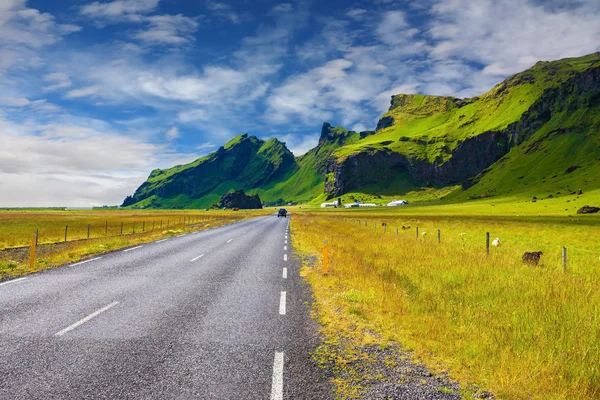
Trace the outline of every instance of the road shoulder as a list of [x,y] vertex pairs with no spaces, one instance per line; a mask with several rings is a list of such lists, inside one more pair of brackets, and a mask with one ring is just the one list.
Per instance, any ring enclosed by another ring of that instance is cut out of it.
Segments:
[[334,292],[333,288],[322,281],[317,282],[316,277],[321,272],[316,269],[320,266],[315,255],[299,252],[298,257],[302,258],[301,276],[315,291],[311,314],[318,323],[323,340],[314,352],[314,358],[331,381],[336,398],[345,399],[357,398],[364,399],[382,399],[393,398],[426,400],[431,399],[457,400],[462,398],[463,393],[459,384],[449,378],[443,370],[433,372],[420,363],[413,353],[391,339],[382,337],[361,316],[359,310],[342,308],[336,300],[339,295]]

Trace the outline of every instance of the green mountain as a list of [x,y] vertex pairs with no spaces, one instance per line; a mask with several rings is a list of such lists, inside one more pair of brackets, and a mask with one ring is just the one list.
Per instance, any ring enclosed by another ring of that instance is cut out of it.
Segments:
[[[465,99],[447,97],[403,94],[392,97],[390,110],[379,120],[376,134],[336,150],[327,172],[334,177],[325,188],[328,198],[350,192],[365,192],[365,188],[384,190],[395,190],[397,195],[424,187],[441,188],[459,184],[463,187],[449,197],[466,198],[475,196],[512,193],[516,191],[529,192],[533,185],[544,187],[548,181],[543,178],[555,176],[553,186],[559,187],[586,181],[577,177],[592,173],[591,169],[598,168],[598,103],[600,88],[600,52],[588,56],[549,62],[538,62],[534,67],[511,77],[481,96]],[[571,164],[578,164],[577,173],[564,174]],[[593,179],[587,179],[589,188],[595,185]]]
[[243,134],[236,137],[216,151],[189,164],[176,166],[165,170],[155,169],[131,197],[126,199],[122,206],[132,205],[157,208],[204,208],[218,202],[222,195],[232,190],[243,189],[247,191],[271,184],[293,174],[299,167],[293,155],[284,144],[276,139],[265,141]]
[[296,159],[283,143],[274,138],[264,141],[246,134],[239,135],[214,152],[191,163],[163,170],[157,169],[153,171],[145,182],[130,196],[125,199],[123,206],[162,208],[205,208],[217,203],[223,194],[240,189],[252,194],[258,194],[265,203],[280,204],[288,202],[309,201],[323,193],[324,175],[329,159],[335,150],[346,144],[355,142],[373,132],[364,132],[358,133],[324,123],[318,146]]
[[264,142],[254,137],[238,136],[216,152],[187,165],[152,172],[148,180],[123,204],[159,207],[204,207],[216,202],[222,194],[232,189],[243,189],[251,193],[258,193],[264,202],[317,200],[358,193],[373,196],[383,195],[422,198],[422,193],[459,201],[470,198],[505,195],[562,195],[579,189],[588,190],[600,188],[598,173],[600,165],[600,52],[583,57],[538,63],[531,68],[511,77],[480,96],[464,99],[416,94],[400,94],[392,97],[390,110],[380,118],[376,131],[356,133],[324,123],[318,146],[296,159],[283,144],[275,139]]

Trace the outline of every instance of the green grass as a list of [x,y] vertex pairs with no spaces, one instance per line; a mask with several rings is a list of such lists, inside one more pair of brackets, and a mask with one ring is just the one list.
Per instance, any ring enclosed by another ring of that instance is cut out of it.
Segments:
[[[292,209],[292,240],[302,253],[317,255],[316,267],[305,272],[312,285],[328,340],[336,341],[336,327],[341,327],[343,332],[354,325],[353,332],[375,332],[381,343],[390,338],[411,349],[433,370],[446,370],[466,388],[473,386],[489,390],[501,399],[588,399],[600,396],[600,349],[598,342],[600,327],[597,310],[600,305],[600,219],[599,215],[568,216],[561,211],[559,199],[545,200],[541,203],[518,203],[510,201],[493,206],[490,199],[457,204],[417,206],[369,210],[329,210],[307,213],[297,208]],[[544,253],[540,267],[531,267],[521,264],[521,253],[541,249]],[[330,274],[326,277],[320,276],[322,244],[326,238],[329,246]],[[485,257],[485,232],[501,239],[501,247],[492,247],[490,257]],[[569,248],[567,274],[562,273],[561,246]],[[410,229],[396,233],[395,226],[411,225]],[[442,231],[442,243],[438,244],[436,238],[437,228]],[[416,238],[415,226],[428,235]],[[383,232],[382,221],[388,224],[387,233]],[[590,193],[599,199],[600,193]]]
[[[21,275],[79,260],[97,254],[188,232],[268,213],[264,210],[219,211],[201,212],[188,210],[184,211],[137,211],[125,210],[103,211],[0,211],[0,277]],[[30,244],[37,229],[39,233],[38,240],[39,245],[37,260],[33,268],[28,265],[28,249],[17,249]],[[64,242],[66,225],[68,225],[67,238],[68,242]],[[88,224],[90,228],[90,239],[88,240]],[[121,224],[123,228],[121,235]]]

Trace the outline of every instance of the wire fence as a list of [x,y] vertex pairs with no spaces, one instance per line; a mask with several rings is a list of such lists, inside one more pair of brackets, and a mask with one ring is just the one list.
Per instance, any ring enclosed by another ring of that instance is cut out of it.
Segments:
[[[405,225],[391,226],[386,222],[361,219],[338,217],[332,217],[348,222],[360,225],[368,229],[373,229],[373,233],[390,234],[397,236],[403,236],[412,237],[416,240],[428,241],[435,240],[439,244],[456,244],[456,240],[454,237],[454,243],[445,240],[443,233],[441,229],[435,229],[432,233],[423,230],[417,225]],[[587,261],[595,260],[600,262],[600,250],[593,250],[574,247],[560,246],[557,250],[555,254],[551,255],[551,260],[560,260],[560,265],[563,273],[567,273],[571,260],[571,254],[579,252],[596,256],[593,259],[587,258]],[[467,243],[466,233],[460,233],[459,236],[461,245],[465,247],[469,244],[470,249],[476,251],[481,251],[483,255],[490,256],[492,248],[501,247],[501,242],[499,238],[491,240],[490,232],[486,232],[481,235],[481,240],[480,244],[475,243]],[[524,251],[521,256],[523,263],[527,265],[538,265],[543,256],[543,252],[531,251]]]
[[32,233],[35,237],[34,242],[35,246],[55,244],[132,235],[139,235],[160,230],[171,230],[186,227],[192,227],[203,224],[216,223],[223,220],[236,220],[244,217],[235,215],[223,216],[190,215],[186,216],[163,218],[142,218],[134,219],[130,218],[118,219],[107,219],[103,221],[69,221],[60,227],[55,222],[50,226],[38,227],[18,237],[11,237],[10,241],[13,245],[6,246],[0,250],[21,248],[30,246]]

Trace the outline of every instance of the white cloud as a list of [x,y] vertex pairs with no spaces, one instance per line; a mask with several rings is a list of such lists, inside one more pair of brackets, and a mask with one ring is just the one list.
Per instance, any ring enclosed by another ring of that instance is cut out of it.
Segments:
[[354,9],[350,9],[345,15],[352,19],[358,20],[363,18],[367,12],[367,10],[359,8],[352,8]]
[[46,99],[30,100],[24,97],[4,97],[0,99],[0,106],[11,107],[21,109],[32,112],[36,114],[49,114],[56,113],[62,110],[58,105],[48,102]]
[[160,0],[116,0],[109,2],[98,2],[98,1],[82,6],[80,10],[81,14],[89,17],[98,18],[119,19],[126,18],[135,20],[139,18],[140,14],[146,14],[154,11],[157,7]]
[[387,45],[396,46],[395,51],[405,54],[417,54],[426,50],[426,43],[418,37],[420,31],[410,25],[406,19],[405,13],[401,11],[390,11],[384,13],[382,20],[376,28],[376,32],[380,40]]
[[155,43],[171,45],[179,45],[195,41],[194,34],[198,28],[198,23],[192,18],[179,14],[177,15],[158,15],[145,18],[149,25],[147,29],[136,32],[132,37],[147,43]]
[[110,2],[95,2],[81,7],[80,12],[84,16],[95,19],[100,26],[110,23],[118,23],[125,22],[145,25],[144,28],[133,31],[130,36],[146,45],[168,45],[173,46],[186,44],[195,41],[194,33],[198,30],[197,18],[190,17],[180,14],[151,15],[157,8],[160,0],[117,0]]
[[3,183],[3,189],[0,194],[0,206],[27,206],[88,205],[92,203],[116,204],[121,202],[125,195],[130,194],[145,175],[144,171],[150,169],[149,161],[159,152],[156,146],[115,134],[102,134],[92,129],[79,126],[62,125],[28,126],[15,126],[6,121],[0,121],[0,141],[5,144],[0,149],[0,173]]
[[36,52],[41,48],[52,45],[58,42],[65,36],[81,30],[80,26],[57,23],[52,15],[47,13],[42,13],[36,9],[26,7],[26,0],[1,0],[0,5],[0,76],[10,69],[24,70],[41,65],[43,61]]
[[107,124],[100,121],[69,117],[56,123],[48,124],[31,122],[19,125],[0,117],[0,161],[0,175],[2,179],[2,190],[0,194],[0,206],[82,206],[102,204],[119,204],[143,182],[151,169],[165,167],[195,159],[198,155],[174,153],[163,146],[150,143],[134,136],[114,132]]
[[44,76],[44,81],[52,83],[50,86],[46,86],[43,90],[49,92],[70,87],[72,83],[68,75],[60,72],[54,72],[56,73],[51,73]]
[[181,136],[179,131],[177,127],[172,127],[166,132],[165,137],[167,140],[171,141],[180,137]]
[[389,101],[390,91],[397,88],[410,89],[416,88],[416,84],[400,86],[413,78],[404,72],[408,69],[401,62],[393,68],[386,67],[397,55],[392,51],[380,46],[365,47],[349,46],[343,58],[329,61],[305,73],[299,74],[285,81],[283,85],[272,90],[267,101],[268,107],[265,117],[267,121],[277,124],[285,124],[293,121],[308,124],[318,124],[325,120],[346,126],[360,125],[365,126],[374,126],[379,115],[387,109]]
[[239,24],[243,21],[243,17],[233,9],[233,7],[226,3],[217,1],[210,0],[206,2],[206,8],[211,11],[214,16],[221,19],[227,20],[234,24]]
[[205,110],[201,109],[192,109],[194,110],[183,111],[178,113],[178,120],[185,123],[195,121],[207,120],[210,119],[208,114]]
[[194,102],[200,104],[207,104],[212,102],[216,98],[220,97],[225,94],[231,94],[235,92],[246,83],[246,76],[243,72],[228,68],[211,67],[207,67],[202,75],[172,76],[157,75],[152,73],[140,76],[137,89],[146,94],[169,100],[188,101]]
[[4,98],[0,98],[0,105],[3,105],[11,107],[23,107],[28,105],[32,102],[28,99],[23,97],[16,98],[12,97],[2,97]]
[[198,150],[200,150],[202,151],[216,147],[216,145],[211,142],[206,142],[196,146],[197,151]]
[[583,1],[572,2],[566,7],[554,7],[531,1],[507,0],[502,2],[457,0],[441,0],[430,10],[434,19],[431,24],[430,33],[435,42],[430,55],[436,59],[456,58],[476,62],[484,65],[483,74],[501,77],[518,72],[530,66],[539,60],[552,60],[572,56],[579,56],[600,50],[600,7],[597,2]]
[[273,7],[270,13],[272,15],[284,14],[293,11],[294,8],[292,4],[288,3],[283,3]]
[[23,45],[28,47],[37,48],[57,42],[63,36],[80,30],[81,28],[77,26],[69,24],[58,24],[52,15],[47,13],[42,13],[36,9],[26,7],[26,0],[3,0],[0,4],[0,44],[7,45]]
[[70,90],[65,96],[65,98],[72,99],[72,98],[91,97],[95,96],[100,90],[100,86],[94,85],[92,86],[85,87],[83,88]]

